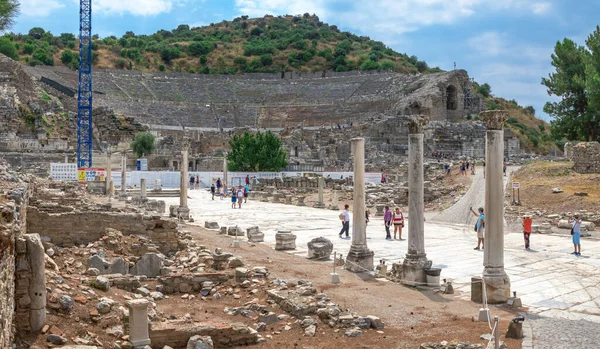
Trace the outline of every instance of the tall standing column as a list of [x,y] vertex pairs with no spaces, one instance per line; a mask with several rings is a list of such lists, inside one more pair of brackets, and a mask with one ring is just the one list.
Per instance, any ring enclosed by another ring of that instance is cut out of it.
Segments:
[[408,223],[408,251],[403,262],[402,283],[410,285],[422,285],[426,283],[426,275],[424,269],[431,267],[431,262],[426,257],[424,242],[424,188],[423,153],[423,128],[429,121],[426,116],[419,115],[409,117],[409,135],[408,152],[409,156],[408,189],[409,216]]
[[119,194],[119,201],[126,201],[128,197],[127,195],[126,186],[126,170],[127,156],[125,152],[122,152],[121,159],[121,190]]
[[486,141],[486,167],[485,190],[485,220],[484,265],[483,278],[486,284],[487,298],[488,303],[505,303],[510,296],[510,280],[504,269],[504,194],[503,171],[504,138],[503,125],[508,117],[508,112],[503,110],[480,112],[480,119],[487,124]]
[[229,189],[230,187],[228,181],[228,168],[227,153],[224,154],[223,167],[223,185],[227,185]]
[[366,239],[366,226],[365,213],[366,209],[365,200],[365,185],[364,154],[365,142],[364,138],[353,138],[351,142],[354,161],[354,186],[353,191],[352,244],[347,257],[346,269],[353,272],[363,272],[369,270],[373,270],[373,262],[374,252],[368,249]]
[[182,146],[181,181],[180,179],[180,204],[178,209],[178,213],[181,218],[188,220],[190,211],[188,207],[187,196],[188,173],[188,168],[189,164],[188,161],[189,141],[188,139],[184,139]]
[[106,180],[105,178],[106,186],[106,192],[107,196],[111,196],[112,194],[110,191],[111,186],[110,184],[112,180],[112,165],[111,158],[112,154],[109,148],[107,151],[107,155],[106,176]]

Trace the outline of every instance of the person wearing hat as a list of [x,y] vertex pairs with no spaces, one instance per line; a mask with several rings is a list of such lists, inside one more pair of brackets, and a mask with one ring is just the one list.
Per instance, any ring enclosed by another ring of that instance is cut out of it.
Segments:
[[578,213],[574,213],[574,218],[569,218],[568,222],[572,225],[571,233],[572,237],[572,241],[574,245],[574,252],[570,254],[573,254],[580,257],[581,253],[580,236],[580,232],[582,221]]
[[529,215],[525,215],[524,214],[522,223],[523,225],[523,232],[524,236],[525,248],[528,252],[530,249],[530,235],[532,231],[532,217]]

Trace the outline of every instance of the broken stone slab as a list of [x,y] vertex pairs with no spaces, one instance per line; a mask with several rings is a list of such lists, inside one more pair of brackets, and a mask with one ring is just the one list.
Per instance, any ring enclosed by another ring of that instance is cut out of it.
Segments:
[[372,315],[368,315],[367,318],[369,318],[371,322],[371,327],[378,330],[384,329],[384,324],[382,320],[378,317]]
[[259,315],[258,320],[258,322],[262,322],[268,325],[270,324],[277,323],[279,320],[277,314],[276,314],[273,312],[267,312],[269,313]]
[[219,229],[219,224],[217,222],[211,221],[205,221],[205,228],[210,229]]
[[228,267],[231,268],[243,267],[244,265],[244,264],[241,257],[237,256],[233,256],[228,259]]
[[307,243],[308,247],[308,259],[329,259],[331,254],[333,250],[333,243],[329,239],[322,237],[317,238],[313,239]]
[[296,235],[292,234],[292,232],[290,231],[278,231],[275,236],[276,240],[275,250],[294,250],[296,249],[296,245],[295,243],[296,239]]
[[562,192],[564,191],[559,188],[557,187],[552,189],[552,193],[556,194],[560,193],[564,193]]
[[228,227],[224,226],[221,226],[220,229],[219,234],[222,235],[226,235],[228,231]]
[[169,208],[169,216],[172,217],[178,217],[178,213],[179,205],[170,205]]
[[110,288],[110,281],[107,277],[101,276],[97,276],[93,284],[95,288],[104,291],[108,291]]
[[[583,221],[581,225],[582,228],[584,228],[589,231],[594,231],[595,229],[595,225],[593,222]],[[558,227],[561,228],[566,229],[570,229],[572,228],[572,224],[567,221],[569,220],[559,220]]]
[[236,282],[242,282],[248,279],[249,275],[249,273],[248,269],[240,267],[239,267],[235,269],[235,272],[234,277]]
[[154,253],[146,253],[130,270],[130,274],[135,275],[144,275],[151,278],[161,276],[161,271],[164,265],[164,256]]
[[539,233],[549,233],[552,227],[550,223],[541,223]]
[[100,275],[111,274],[129,274],[129,267],[123,258],[118,257],[109,262],[97,254],[92,256],[88,260],[88,269],[93,268],[98,270]]

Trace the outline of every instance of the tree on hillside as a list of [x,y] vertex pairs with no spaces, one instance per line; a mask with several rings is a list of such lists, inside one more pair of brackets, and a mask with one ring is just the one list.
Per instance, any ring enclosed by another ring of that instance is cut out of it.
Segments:
[[489,97],[491,94],[491,87],[488,83],[484,83],[484,84],[478,86],[476,90],[477,92],[478,93],[485,97]]
[[588,107],[588,100],[586,96],[586,62],[590,53],[583,47],[566,38],[561,42],[557,42],[552,58],[552,65],[556,70],[546,78],[542,78],[542,84],[547,87],[549,95],[559,96],[562,100],[555,102],[547,102],[544,107],[544,111],[554,118],[551,123],[551,131],[554,138],[559,139],[566,138],[572,140],[590,140],[591,130],[588,123],[590,114]]
[[228,163],[228,169],[232,171],[271,171],[276,172],[280,171],[287,166],[287,154],[280,139],[275,135],[269,131],[265,133],[258,132],[255,134],[244,133],[244,135],[236,135],[229,141],[232,151],[227,155]]
[[17,15],[19,11],[19,2],[16,0],[0,0],[0,32],[9,29],[14,23],[14,19]]
[[584,121],[589,128],[589,140],[600,140],[600,67],[600,27],[597,26],[594,32],[590,35],[586,41],[587,46],[590,53],[587,57],[585,72],[586,80],[586,94],[588,101],[588,112]]
[[141,158],[150,154],[155,150],[155,137],[152,133],[148,132],[137,132],[134,139],[130,144],[131,148],[136,155]]

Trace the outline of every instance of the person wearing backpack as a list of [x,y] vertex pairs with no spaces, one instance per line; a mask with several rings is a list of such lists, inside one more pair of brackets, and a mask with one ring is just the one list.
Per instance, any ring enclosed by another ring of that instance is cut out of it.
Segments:
[[344,232],[347,239],[349,236],[349,231],[350,215],[348,210],[350,205],[346,204],[344,205],[344,209],[342,212],[339,217],[342,222],[342,228],[339,234],[339,236],[341,239]]
[[[485,221],[484,208],[481,207],[478,209],[479,213],[475,212],[470,206],[470,211],[477,217],[478,217],[477,221],[475,225],[475,231],[477,232],[478,242],[477,247],[473,249],[475,250],[479,250],[484,248],[484,235]],[[481,244],[481,249],[480,247]]]
[[577,256],[581,256],[580,233],[581,225],[582,223],[582,219],[580,219],[579,214],[575,213],[574,218],[569,218],[568,222],[572,225],[571,233],[572,237],[572,241],[574,246],[574,250],[573,254]]

